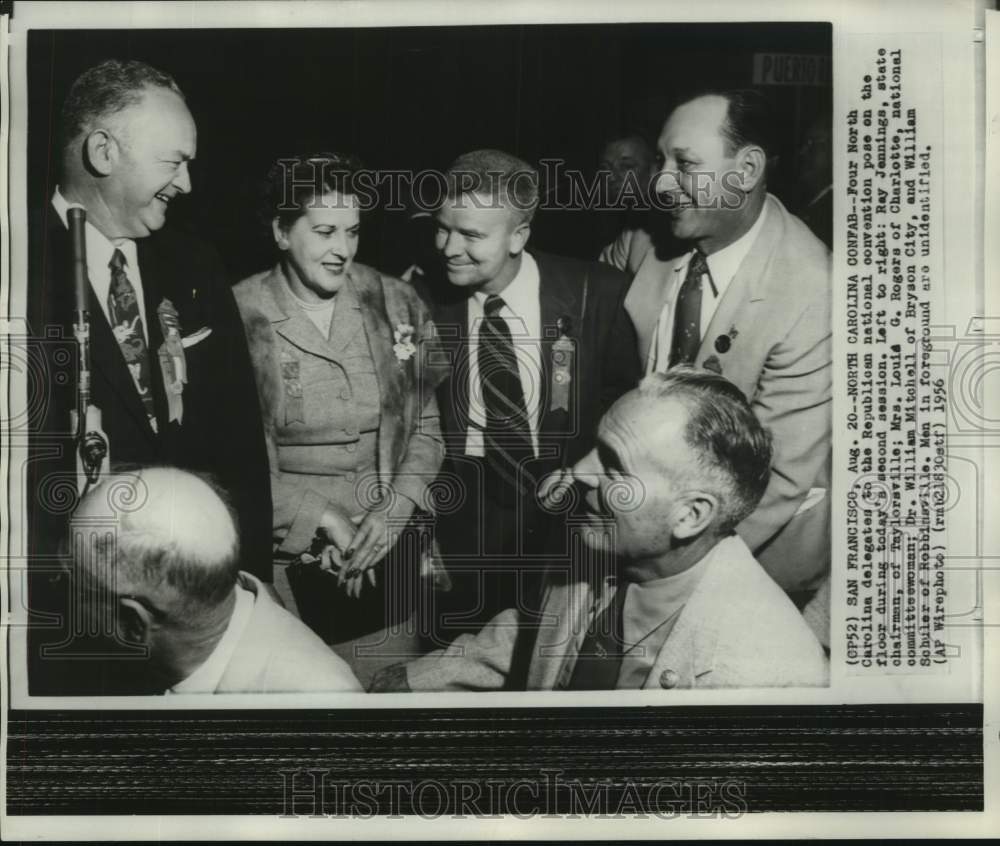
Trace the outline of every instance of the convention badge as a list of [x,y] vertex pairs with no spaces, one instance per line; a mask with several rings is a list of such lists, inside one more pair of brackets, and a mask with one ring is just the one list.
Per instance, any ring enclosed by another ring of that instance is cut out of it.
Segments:
[[282,380],[284,385],[285,401],[285,425],[296,423],[305,423],[302,387],[300,379],[300,362],[291,352],[283,348],[280,355]]
[[184,385],[186,381],[186,359],[180,333],[180,322],[178,312],[170,300],[165,298],[158,306],[157,313],[162,334],[164,339],[158,351],[158,356],[168,404],[168,421],[182,423],[183,405],[182,397]]
[[553,343],[551,357],[552,371],[550,397],[550,411],[560,410],[569,411],[569,398],[572,375],[572,368],[575,349],[574,341],[568,337],[568,333],[571,329],[571,321],[569,317],[564,316],[557,319],[557,328],[560,334],[557,340]]
[[717,337],[714,343],[715,350],[719,353],[724,354],[731,350],[732,343],[738,336],[738,331],[733,325],[728,333]]

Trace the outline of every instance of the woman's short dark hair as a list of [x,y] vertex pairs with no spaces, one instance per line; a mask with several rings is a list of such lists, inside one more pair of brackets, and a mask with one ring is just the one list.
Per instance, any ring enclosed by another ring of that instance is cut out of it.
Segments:
[[359,159],[352,155],[333,152],[316,152],[302,155],[283,157],[275,161],[268,173],[260,217],[268,223],[277,218],[282,229],[288,229],[318,199],[330,193],[350,196],[357,195],[356,180],[362,165]]

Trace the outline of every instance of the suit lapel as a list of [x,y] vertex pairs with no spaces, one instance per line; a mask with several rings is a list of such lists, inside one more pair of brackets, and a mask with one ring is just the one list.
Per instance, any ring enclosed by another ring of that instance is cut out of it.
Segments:
[[697,676],[713,671],[720,624],[724,619],[718,609],[727,607],[723,599],[732,590],[727,586],[731,578],[731,568],[736,564],[734,557],[740,554],[738,547],[743,542],[731,537],[720,541],[708,554],[712,557],[706,564],[706,569],[681,612],[673,629],[659,652],[643,687],[647,689],[660,689],[660,676],[667,669],[674,671],[679,678],[675,688],[694,688]]
[[337,360],[342,360],[348,347],[363,325],[361,309],[355,286],[355,281],[350,274],[336,297],[336,302],[327,345],[332,356]]
[[148,239],[143,239],[136,242],[140,273],[142,280],[145,313],[144,317],[147,328],[151,389],[153,393],[155,411],[160,432],[166,432],[169,425],[169,419],[164,384],[158,354],[163,341],[163,336],[158,314],[159,305],[165,299],[176,300],[176,296],[163,273],[163,262],[155,259],[155,244]]
[[[552,375],[552,346],[560,334],[559,324],[561,319],[570,321],[571,327],[568,333],[578,346],[581,334],[589,279],[570,279],[567,274],[561,273],[542,253],[534,256],[538,266],[540,278],[541,348],[541,390],[539,431],[543,433],[565,433],[565,414],[550,410]],[[574,409],[574,401],[577,396],[577,385],[571,383],[569,409]],[[579,349],[577,349],[573,375],[577,383],[581,377],[579,370]]]
[[447,353],[450,363],[450,377],[443,382],[438,393],[440,411],[445,420],[445,431],[456,437],[467,432],[469,421],[468,297],[436,304],[434,316],[440,344]]
[[[753,304],[766,300],[765,291],[760,283],[775,248],[780,241],[782,225],[779,211],[768,195],[767,217],[753,245],[739,266],[716,310],[702,340],[695,364],[703,367],[706,360],[715,359],[721,372],[732,380],[733,369],[739,369],[738,334],[741,326],[752,326],[755,321]],[[724,351],[716,348],[716,340],[722,336],[730,337],[729,345]]]
[[[272,319],[275,331],[293,345],[309,354],[333,361],[337,358],[329,342],[320,333],[316,326],[296,303],[288,289],[284,274],[280,265],[267,277],[266,284],[280,313],[277,319]],[[340,307],[339,301],[334,308],[335,319]]]
[[526,686],[528,690],[552,690],[568,680],[576,661],[580,646],[588,628],[588,614],[594,602],[594,592],[586,581],[564,581],[560,580],[548,585],[542,607],[542,619],[537,635],[528,674]]
[[[403,363],[397,359],[393,349],[394,343],[393,327],[385,322],[387,314],[390,321],[394,320],[388,309],[385,292],[378,273],[359,266],[353,266],[345,289],[350,287],[355,298],[352,308],[360,311],[378,385],[381,409],[378,442],[377,471],[382,480],[390,482],[401,455],[394,455],[394,449],[401,449],[406,442],[401,430],[409,430],[405,420],[407,399],[416,393],[407,389],[406,372],[417,364],[413,358]],[[407,314],[398,322],[407,322]]]
[[[90,323],[90,337],[92,372],[97,378],[102,380],[115,398],[115,407],[124,411],[133,421],[137,430],[141,432],[155,445],[157,440],[123,355],[93,288],[88,279],[88,303]],[[154,395],[154,404],[157,400],[156,380],[153,371],[155,361],[150,349],[150,387]],[[66,247],[64,268],[69,269],[69,249],[68,234],[64,228],[61,243]],[[143,299],[148,304],[150,297],[143,278]],[[68,272],[61,275],[69,284]],[[152,341],[151,329],[147,325],[147,333]],[[111,444],[111,453],[114,458],[114,445]],[[142,318],[148,320],[147,313]]]
[[[92,368],[94,375],[103,381],[115,398],[115,404],[132,418],[138,431],[142,432],[152,442],[156,442],[156,436],[151,427],[145,410],[118,343],[92,289],[89,291],[90,313],[90,335]],[[154,359],[150,353],[151,389],[156,400],[156,381],[153,377]]]

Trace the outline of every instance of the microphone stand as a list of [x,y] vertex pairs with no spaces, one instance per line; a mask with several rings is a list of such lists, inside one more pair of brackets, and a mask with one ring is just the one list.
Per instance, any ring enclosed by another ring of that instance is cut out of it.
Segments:
[[82,208],[73,206],[67,213],[72,248],[72,269],[75,303],[73,332],[79,348],[79,358],[76,408],[70,412],[70,425],[77,441],[77,489],[81,498],[109,470],[109,448],[107,436],[102,430],[101,410],[91,403],[90,378],[90,322],[88,304],[88,286],[85,232],[86,211]]

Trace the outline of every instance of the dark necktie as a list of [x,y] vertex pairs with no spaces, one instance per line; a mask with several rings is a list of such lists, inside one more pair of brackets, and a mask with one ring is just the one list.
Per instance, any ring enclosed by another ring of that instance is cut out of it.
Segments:
[[568,688],[572,690],[609,690],[615,688],[620,671],[624,649],[623,609],[627,593],[628,583],[620,581],[608,606],[594,618],[582,643]]
[[495,502],[509,506],[515,503],[519,494],[524,494],[526,481],[522,469],[524,463],[534,456],[524,394],[510,331],[506,321],[499,313],[506,303],[498,295],[490,295],[485,302],[485,318],[480,325],[478,349],[478,363],[486,420],[484,433],[485,459],[492,472],[487,474],[486,493]]
[[108,298],[108,315],[112,330],[118,343],[153,430],[157,431],[154,403],[150,386],[150,363],[143,325],[134,288],[125,271],[126,260],[122,251],[116,248],[108,265],[111,271],[111,281]]
[[695,250],[689,262],[687,274],[679,292],[675,307],[674,325],[669,362],[670,367],[680,364],[693,364],[697,355],[701,340],[702,275],[709,273],[706,257],[700,250]]

